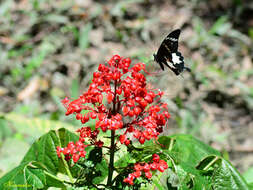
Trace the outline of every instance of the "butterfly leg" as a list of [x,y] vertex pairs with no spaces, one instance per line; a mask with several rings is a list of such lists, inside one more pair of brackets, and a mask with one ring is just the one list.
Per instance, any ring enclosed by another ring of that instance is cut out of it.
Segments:
[[185,70],[189,72],[191,72],[191,69],[187,67],[184,67],[184,71]]

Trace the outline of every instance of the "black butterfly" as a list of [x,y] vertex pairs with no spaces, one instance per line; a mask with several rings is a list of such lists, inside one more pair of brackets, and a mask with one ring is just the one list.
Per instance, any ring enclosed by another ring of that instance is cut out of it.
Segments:
[[180,33],[180,29],[178,29],[173,31],[163,40],[157,52],[157,54],[154,54],[154,59],[160,66],[163,71],[164,69],[164,64],[170,68],[176,75],[178,75],[184,70],[191,71],[190,69],[184,66],[184,59],[180,52],[178,52],[178,40]]

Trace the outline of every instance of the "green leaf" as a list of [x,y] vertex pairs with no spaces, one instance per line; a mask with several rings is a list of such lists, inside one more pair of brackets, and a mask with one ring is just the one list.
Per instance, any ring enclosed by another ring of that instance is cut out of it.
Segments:
[[114,7],[110,10],[110,14],[112,14],[114,16],[122,16],[123,14],[123,12],[126,7],[131,5],[132,4],[140,3],[144,1],[145,0],[126,0],[124,1],[120,1],[116,3]]
[[[182,162],[179,164],[181,169],[187,173],[187,177],[186,175],[184,179],[183,177],[183,182],[181,175],[179,175],[180,183],[185,183],[187,185],[191,184],[193,186],[192,189],[202,189],[206,188],[207,189],[211,189],[211,185],[210,178],[209,178],[204,175],[203,176],[203,172],[197,169],[193,166],[189,165],[188,163]],[[178,166],[177,166],[176,170],[178,170]]]
[[34,187],[43,188],[45,183],[46,183],[46,178],[44,172],[43,174],[43,170],[36,168],[34,168],[27,166],[24,171],[25,175],[25,177],[27,181],[28,184],[32,185],[32,187]]
[[1,144],[3,139],[11,136],[11,130],[8,124],[8,121],[2,116],[0,116],[0,144]]
[[161,148],[165,149],[169,149],[172,144],[173,146],[173,142],[175,142],[169,137],[165,136],[161,136],[158,140],[159,143],[162,144]]
[[79,83],[77,79],[73,79],[72,82],[71,87],[70,91],[71,89],[71,98],[76,99],[77,99],[80,93],[79,92]]
[[[214,149],[200,141],[190,135],[187,135],[181,134],[179,135],[174,135],[170,136],[171,140],[169,141],[175,141],[171,150],[170,153],[175,156],[179,160],[189,164],[190,165],[196,166],[200,160],[201,161],[204,158],[209,155],[220,155],[220,153]],[[165,137],[161,137],[159,138],[163,138]]]
[[159,190],[166,190],[161,184],[160,179],[156,177],[153,177],[152,182],[153,180],[153,182],[157,188]]
[[216,33],[222,35],[226,33],[231,27],[230,23],[227,22],[227,20],[228,20],[226,16],[223,16],[219,18],[214,24],[211,28],[208,33],[212,35]]
[[92,24],[89,23],[87,24],[83,27],[81,29],[79,35],[79,45],[80,49],[84,51],[88,47],[89,43],[89,32],[90,32],[92,28]]
[[134,157],[132,157],[132,153],[129,153],[127,149],[128,149],[132,146],[130,144],[127,148],[125,145],[121,145],[120,147],[119,145],[119,149],[115,154],[115,161],[114,166],[117,167],[121,168],[125,167],[129,164],[132,163],[133,165],[136,161]]
[[250,189],[246,182],[235,168],[227,161],[223,159],[221,159],[219,163],[219,166],[215,168],[212,178],[213,179],[212,184],[213,182],[213,189],[216,190],[232,190],[230,189],[237,190],[250,190]]
[[253,39],[253,27],[251,27],[250,29],[249,27],[248,33],[250,38]]
[[70,141],[76,142],[77,140],[78,142],[79,137],[75,134],[63,128],[62,128],[58,130],[58,134],[60,139],[60,146],[63,147],[67,146]]
[[248,183],[250,190],[253,190],[253,183],[250,183],[249,185]]
[[[68,141],[72,140],[76,140],[77,138],[78,137],[74,138],[75,137],[73,134],[62,128],[58,131],[59,133],[59,137],[55,131],[51,131],[48,133],[39,138],[31,147],[23,159],[21,163],[27,163],[31,161],[37,161],[44,164],[48,171],[49,171],[54,174],[56,174],[58,170],[59,164],[59,159],[56,152],[56,147],[59,146],[66,146]],[[63,132],[64,136],[61,135]]]
[[97,176],[91,181],[96,184],[103,182],[104,180],[108,175],[108,166],[105,160],[102,160],[102,162],[97,164],[95,170],[96,168],[96,172],[99,172],[100,175]]
[[57,178],[49,173],[45,173],[46,177],[46,183],[47,187],[52,187],[52,189],[56,187],[58,188],[65,189],[66,187],[64,183],[63,184],[63,180],[57,177]]
[[66,146],[70,141],[74,141],[74,142],[78,140],[78,136],[70,132],[63,128],[62,128],[57,131],[51,131],[41,137],[35,142],[33,144],[28,151],[22,161],[20,165],[8,173],[0,180],[0,184],[22,184],[38,188],[43,188],[47,185],[57,187],[61,187],[65,185],[62,182],[56,175],[63,168],[63,164],[57,155],[56,150],[56,146]]
[[17,167],[0,179],[0,189],[18,189],[21,187],[25,189],[27,188],[29,189],[32,187],[36,189],[44,188],[46,183],[46,178],[44,172],[43,174],[43,170],[36,167],[31,163],[29,164],[22,164]]
[[164,150],[163,148],[163,153],[167,155],[167,156],[170,161],[170,167],[167,171],[167,188],[171,189],[175,188],[180,189],[213,189],[217,190],[224,189],[237,189],[248,190],[249,188],[246,182],[240,175],[236,169],[227,161],[220,156],[220,153],[209,146],[189,135],[173,135],[169,137],[160,137],[158,141],[163,144],[162,147],[166,147],[170,150]]
[[246,179],[247,183],[253,183],[253,167],[252,167],[248,169],[243,175],[244,178]]
[[120,155],[122,156],[118,159],[117,160],[114,165],[116,166],[114,167],[125,167],[130,163],[134,163],[136,162],[134,158],[131,157],[131,154],[127,153],[128,154]]
[[62,15],[56,14],[49,14],[47,15],[46,15],[44,19],[49,22],[56,23],[61,23],[59,24],[63,23],[67,23],[68,21],[68,17]]

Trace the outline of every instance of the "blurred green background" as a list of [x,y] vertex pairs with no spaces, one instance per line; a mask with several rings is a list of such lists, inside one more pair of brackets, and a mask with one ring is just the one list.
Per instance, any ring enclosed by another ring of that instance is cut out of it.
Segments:
[[240,0],[176,0],[124,0],[120,1],[64,0],[5,0],[0,2],[0,176],[16,166],[35,139],[51,129],[63,127],[74,129],[82,126],[72,117],[66,117],[60,101],[66,96],[77,98],[87,87],[98,64],[103,63],[114,54],[133,58],[134,62],[141,61],[147,63],[147,69],[152,72],[159,71],[159,65],[152,61],[152,54],[156,52],[163,38],[174,29],[182,28],[179,49],[184,56],[186,65],[192,69],[191,73],[185,72],[180,76],[175,76],[169,69],[156,75],[147,76],[150,83],[165,92],[163,100],[169,104],[171,119],[166,130],[166,134],[181,133],[192,134],[222,152],[225,157],[231,159],[233,164],[248,178],[253,178],[253,67],[252,63],[253,49],[253,2]]

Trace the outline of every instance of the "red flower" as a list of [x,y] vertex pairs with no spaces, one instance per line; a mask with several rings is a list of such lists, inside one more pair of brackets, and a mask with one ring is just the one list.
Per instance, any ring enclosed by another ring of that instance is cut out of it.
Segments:
[[127,147],[131,142],[131,141],[127,139],[124,143]]
[[137,172],[136,170],[133,174],[135,178],[136,178],[140,177],[142,173],[141,172],[139,169]]
[[120,135],[119,139],[122,145],[127,139],[126,135]]
[[145,138],[146,137],[142,136],[139,138],[139,142],[142,144],[144,144],[145,140]]
[[110,91],[107,96],[107,102],[110,104],[112,101],[114,97],[114,96]]
[[152,173],[150,171],[146,171],[148,172],[145,172],[145,176],[149,179],[152,177]]
[[83,157],[83,159],[86,155],[86,151],[82,151],[82,153],[81,151],[79,155],[81,156],[79,157]]
[[160,160],[158,165],[158,169],[161,173],[162,172],[166,169],[168,168],[167,162],[163,161],[165,160]]
[[146,172],[150,170],[150,167],[148,163],[145,163],[143,167],[143,171]]
[[135,115],[138,116],[142,111],[143,110],[139,107],[138,106],[134,107],[134,111],[133,109]]
[[150,165],[150,169],[153,170],[157,170],[157,166],[158,164],[154,162],[155,163],[151,163]]
[[99,141],[95,142],[95,145],[101,148],[103,146],[104,142],[103,143],[100,139]]
[[[132,184],[134,179],[140,177],[141,175],[141,171],[143,171],[144,172],[146,177],[149,179],[152,177],[152,172],[151,174],[150,168],[152,171],[159,170],[160,172],[164,172],[164,170],[168,168],[167,162],[163,161],[165,160],[160,160],[160,156],[156,154],[153,154],[152,158],[153,162],[151,163],[137,163],[135,164],[133,169],[136,170],[133,173],[129,174],[128,178],[127,178],[123,181],[130,184]],[[134,178],[129,178],[129,176],[134,176]]]
[[154,154],[152,155],[153,159],[154,162],[159,162],[160,158],[161,157],[157,154]]
[[122,111],[125,117],[128,113],[129,113],[130,109],[128,106],[124,106],[122,109]]
[[143,166],[140,165],[140,163],[136,163],[134,166],[135,171],[139,171],[143,170]]
[[74,163],[75,161],[75,163],[79,160],[80,156],[79,154],[73,154],[73,158],[72,156]]

